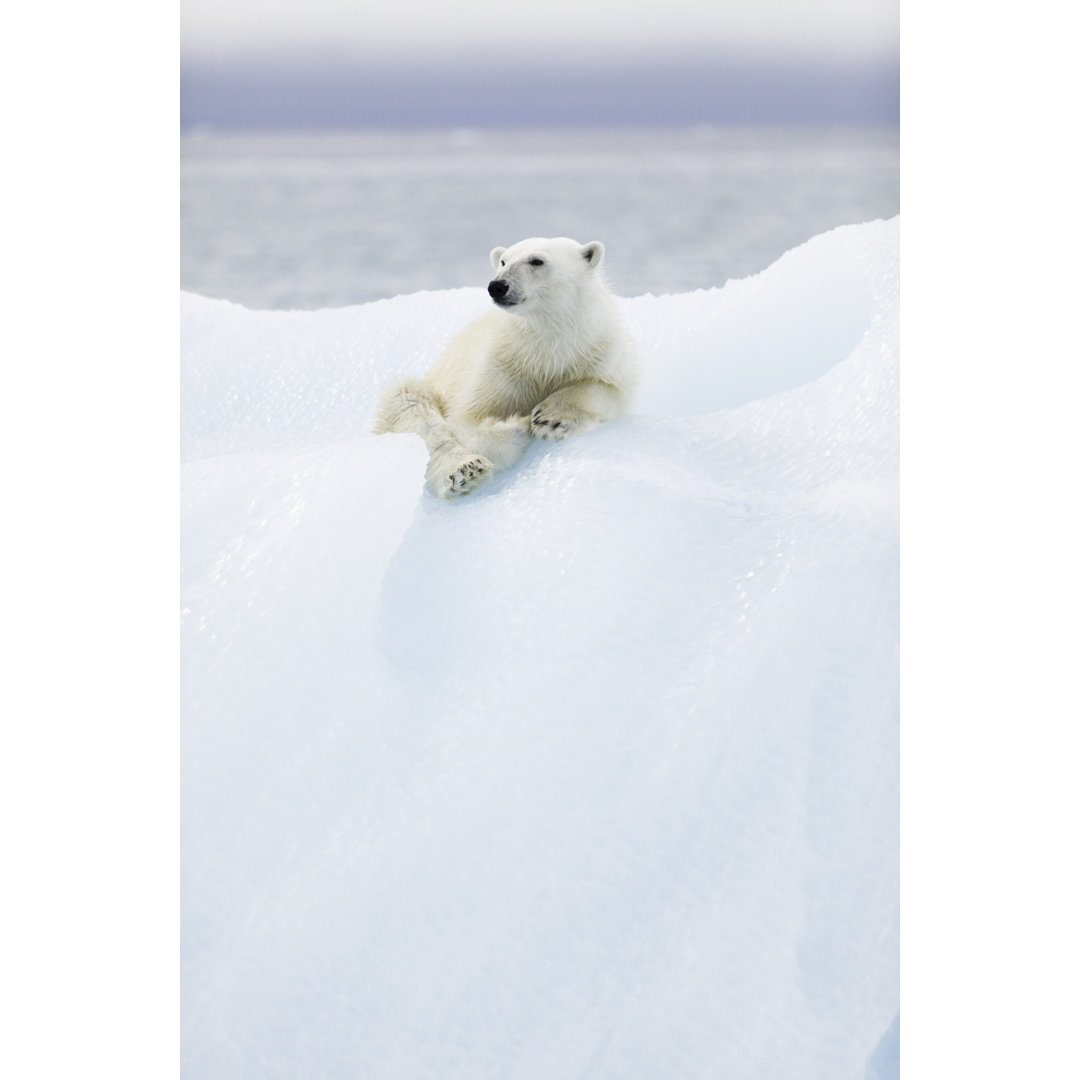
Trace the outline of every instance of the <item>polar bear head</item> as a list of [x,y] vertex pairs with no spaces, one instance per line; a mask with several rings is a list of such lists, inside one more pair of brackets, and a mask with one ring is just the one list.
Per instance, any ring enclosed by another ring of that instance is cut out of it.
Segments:
[[488,293],[497,306],[524,316],[542,312],[560,311],[582,303],[593,289],[604,288],[599,269],[604,253],[603,243],[595,241],[583,245],[569,238],[534,238],[521,241],[509,248],[495,247],[489,256],[496,274],[488,286]]

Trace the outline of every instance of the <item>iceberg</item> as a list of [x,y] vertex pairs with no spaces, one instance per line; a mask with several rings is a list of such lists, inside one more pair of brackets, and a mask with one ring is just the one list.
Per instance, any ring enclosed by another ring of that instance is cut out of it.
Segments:
[[426,452],[416,437],[369,434],[378,393],[392,377],[423,372],[448,338],[489,304],[481,287],[420,294],[327,311],[266,312],[181,293],[182,547],[182,1074],[193,1079],[373,1077],[405,1080],[714,1077],[720,1080],[885,1080],[899,1076],[898,395],[899,218],[836,229],[792,250],[761,274],[704,292],[620,300],[644,373],[634,414],[559,444],[534,444],[518,465],[459,502],[440,502],[423,491]]

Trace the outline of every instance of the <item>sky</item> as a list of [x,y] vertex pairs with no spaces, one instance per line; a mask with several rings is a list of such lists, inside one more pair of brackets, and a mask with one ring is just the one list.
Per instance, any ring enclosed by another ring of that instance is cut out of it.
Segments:
[[587,0],[538,0],[534,8],[501,0],[468,0],[453,4],[423,0],[398,0],[375,5],[343,0],[182,0],[182,37],[185,49],[204,56],[307,49],[365,56],[473,53],[527,60],[545,52],[564,50],[603,61],[661,53],[679,54],[738,49],[761,53],[814,54],[852,57],[895,54],[899,32],[898,4],[885,0],[756,0],[751,4],[729,0]]
[[349,0],[181,0],[181,120],[183,126],[283,127],[574,122],[732,122],[897,121],[899,94],[899,16],[897,0],[758,0],[753,4],[697,0],[641,0],[632,4],[610,0],[543,0],[534,7],[497,0],[468,0],[454,5],[423,0],[361,5]]

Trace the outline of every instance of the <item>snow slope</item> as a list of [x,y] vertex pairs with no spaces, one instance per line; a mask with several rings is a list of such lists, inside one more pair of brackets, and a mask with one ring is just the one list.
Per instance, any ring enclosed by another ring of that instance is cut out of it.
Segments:
[[183,546],[183,1075],[188,1078],[329,1078],[857,1080],[898,1076],[898,627],[897,388],[899,219],[837,229],[789,253],[763,274],[712,291],[622,301],[646,372],[636,414],[559,445],[532,447],[520,465],[461,502],[443,504],[422,493],[425,454],[418,438],[367,434],[378,389],[395,374],[424,370],[445,339],[487,305],[482,288],[426,293],[322,312],[262,312],[182,294]]

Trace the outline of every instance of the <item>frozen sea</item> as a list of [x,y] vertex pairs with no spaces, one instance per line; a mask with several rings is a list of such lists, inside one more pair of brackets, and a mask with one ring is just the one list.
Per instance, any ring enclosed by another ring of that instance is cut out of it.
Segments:
[[311,309],[338,307],[427,290],[485,284],[489,249],[535,235],[569,235],[583,242],[599,238],[608,247],[607,273],[614,290],[622,296],[675,293],[713,287],[763,271],[785,252],[831,228],[894,216],[899,212],[899,132],[896,127],[772,128],[699,128],[523,131],[471,130],[248,135],[192,131],[181,139],[181,288],[258,309]]

